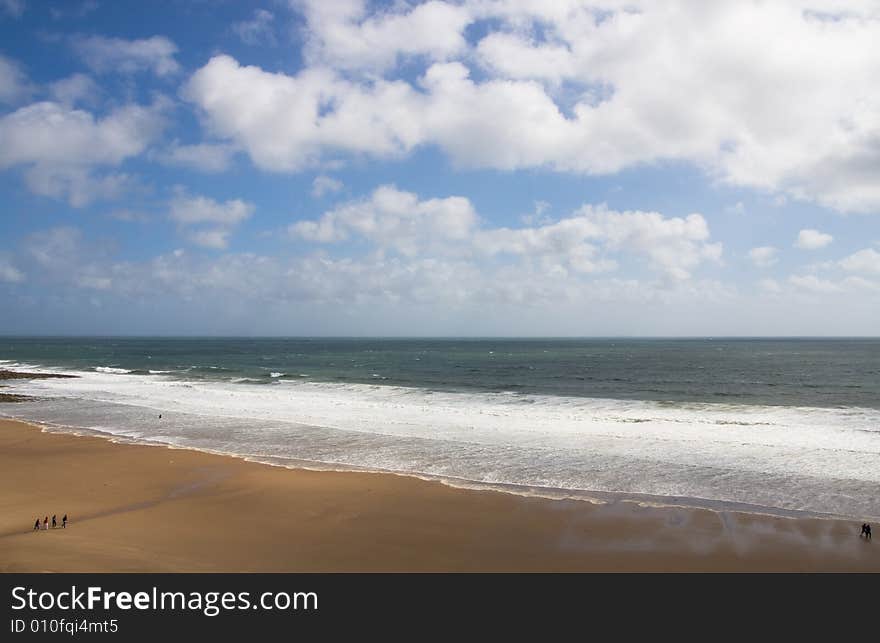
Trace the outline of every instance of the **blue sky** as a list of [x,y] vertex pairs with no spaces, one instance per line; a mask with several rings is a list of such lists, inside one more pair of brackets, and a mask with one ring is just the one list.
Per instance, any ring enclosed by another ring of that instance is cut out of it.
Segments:
[[676,3],[480,0],[413,2],[64,2],[0,0],[0,299],[0,333],[67,334],[482,335],[875,335],[880,319],[880,88],[875,80],[880,60],[880,4],[853,0],[818,13],[810,3]]

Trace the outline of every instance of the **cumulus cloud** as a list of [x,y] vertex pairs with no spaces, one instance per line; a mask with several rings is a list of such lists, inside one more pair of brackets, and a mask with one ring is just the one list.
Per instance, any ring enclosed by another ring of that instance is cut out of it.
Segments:
[[110,38],[102,36],[91,36],[87,37],[77,37],[72,40],[73,49],[95,73],[124,73],[129,74],[148,71],[162,77],[173,75],[180,69],[174,57],[178,50],[176,45],[166,37],[156,36],[144,39],[128,40],[120,38]]
[[[596,3],[525,3],[487,2],[445,3],[436,1],[370,12],[364,2],[295,2],[306,18],[306,67],[294,76],[241,65],[227,55],[213,58],[190,79],[185,95],[198,106],[211,130],[240,144],[259,167],[276,171],[298,171],[341,153],[386,157],[404,155],[420,145],[437,145],[460,166],[511,169],[542,167],[562,172],[606,174],[647,163],[682,160],[699,166],[721,181],[809,200],[843,211],[880,210],[880,188],[874,179],[880,158],[880,89],[875,81],[880,52],[873,44],[880,36],[880,23],[857,3],[833,19],[809,10],[810,3]],[[415,83],[400,63],[416,58],[422,68]],[[470,44],[464,37],[466,27],[478,23],[483,34]],[[474,75],[474,63],[486,72]]]
[[662,304],[684,300],[721,301],[731,298],[730,290],[710,281],[661,284],[629,278],[585,279],[581,273],[560,273],[551,281],[546,277],[558,271],[554,266],[537,261],[487,267],[463,258],[369,253],[361,257],[330,257],[319,252],[289,257],[264,256],[252,253],[220,253],[209,257],[179,250],[142,261],[119,260],[100,248],[89,247],[79,229],[63,226],[31,235],[22,247],[40,281],[88,291],[108,293],[137,300],[178,298],[201,305],[213,301],[234,301],[277,304],[281,302],[327,304],[334,306],[419,305],[438,313],[447,306],[466,307],[485,315],[487,305],[524,307],[519,310],[538,309],[546,304],[583,306],[604,303],[643,304],[647,301]]
[[32,166],[25,171],[24,176],[25,183],[32,193],[61,200],[65,198],[72,207],[82,208],[96,201],[117,199],[136,188],[139,184],[136,178],[128,174],[110,172],[97,174],[88,168],[72,165],[58,165],[50,164]]
[[171,202],[170,211],[170,217],[175,221],[182,224],[213,223],[227,225],[235,225],[250,217],[254,209],[253,205],[238,199],[231,200],[221,203],[204,196],[178,196]]
[[275,45],[276,41],[273,24],[274,20],[274,14],[264,9],[257,9],[250,20],[242,21],[232,24],[232,31],[246,44],[253,46],[262,45]]
[[101,119],[86,111],[67,108],[54,102],[40,102],[22,108],[4,116],[0,121],[0,167],[9,167],[14,165],[49,163],[89,165],[98,164],[115,164],[133,155],[140,153],[155,134],[159,123],[154,109],[137,105],[129,105],[116,110]]
[[1,254],[0,255],[0,282],[11,283],[18,283],[25,280],[24,274],[14,266],[10,259]]
[[0,104],[10,104],[15,103],[27,97],[31,92],[31,88],[24,74],[21,70],[19,65],[10,59],[0,55]]
[[771,266],[777,262],[777,250],[775,247],[767,246],[752,248],[748,254],[749,258],[756,267],[765,268]]
[[420,200],[417,194],[382,185],[368,198],[344,204],[323,214],[319,219],[300,221],[291,225],[289,231],[292,236],[319,243],[335,243],[352,239],[364,239],[383,251],[392,250],[408,257],[423,256],[477,260],[514,258],[523,262],[538,262],[548,277],[607,271],[616,268],[616,260],[604,255],[630,254],[645,260],[665,278],[676,280],[689,279],[692,270],[705,261],[719,261],[722,250],[721,243],[710,243],[708,225],[700,214],[691,214],[684,218],[663,216],[659,213],[635,211],[617,212],[602,206],[585,205],[570,216],[555,222],[520,229],[484,227],[469,200],[463,197]]
[[815,275],[794,275],[789,278],[789,282],[797,287],[807,291],[824,294],[841,292],[843,289],[841,285],[831,280],[821,278]]
[[140,154],[164,127],[163,112],[167,103],[160,100],[150,106],[128,105],[120,107],[101,117],[83,110],[48,101],[30,104],[0,118],[0,169],[19,167],[25,168],[25,180],[29,188],[38,194],[67,199],[73,206],[80,207],[97,198],[105,198],[119,193],[131,178],[124,174],[95,175],[95,169],[117,166],[127,159]]
[[342,78],[328,69],[307,69],[295,76],[266,72],[254,66],[243,67],[230,56],[215,56],[193,75],[184,89],[184,95],[200,108],[210,130],[219,136],[234,140],[244,148],[258,167],[278,171],[297,171],[318,163],[328,149],[392,157],[410,149],[422,138],[418,113],[418,96],[406,82],[377,82],[369,86],[363,86]]
[[392,248],[408,256],[414,256],[428,246],[454,242],[463,243],[467,242],[477,222],[477,215],[468,199],[461,197],[452,197],[420,201],[416,194],[399,190],[392,186],[381,186],[367,199],[349,203],[326,213],[318,221],[301,221],[291,225],[289,229],[291,234],[310,241],[323,242],[336,242],[355,236],[363,237],[381,247]]
[[56,102],[66,106],[72,106],[80,103],[93,104],[96,96],[100,94],[100,89],[91,77],[85,74],[77,73],[68,77],[52,83],[49,88],[50,93]]
[[795,242],[795,246],[802,249],[813,250],[822,248],[830,244],[833,240],[832,235],[812,229],[802,229],[799,233]]
[[253,204],[237,199],[220,202],[204,196],[191,196],[180,192],[170,203],[169,218],[177,223],[193,243],[207,248],[222,249],[227,247],[232,230],[238,225],[252,215],[255,209]]
[[433,0],[412,7],[392,8],[369,15],[366,0],[345,0],[334,2],[318,0],[294,0],[291,4],[303,11],[308,24],[306,50],[307,57],[312,64],[328,65],[347,70],[381,71],[404,59],[420,56],[432,61],[446,59],[465,50],[467,45],[463,31],[472,20],[471,12],[461,5]]
[[[413,323],[424,332],[506,334],[542,332],[560,334],[673,334],[794,332],[813,335],[831,331],[864,334],[875,324],[880,284],[854,273],[839,279],[817,275],[796,275],[784,281],[764,280],[758,284],[764,295],[740,294],[735,287],[697,276],[687,280],[654,279],[623,274],[638,244],[614,252],[621,274],[582,273],[566,263],[567,249],[562,233],[538,232],[554,223],[532,226],[535,250],[524,249],[524,239],[497,255],[471,246],[459,255],[435,246],[430,253],[409,255],[369,242],[362,253],[332,255],[333,245],[276,256],[248,253],[175,251],[136,261],[120,247],[90,241],[77,228],[56,228],[31,235],[19,244],[9,262],[32,283],[65,299],[61,309],[70,313],[93,296],[115,311],[146,311],[166,305],[169,331],[210,327],[220,333],[242,328],[229,323],[239,313],[251,329],[269,332],[379,333],[412,333]],[[635,229],[686,228],[686,221],[669,224],[669,217],[612,217],[620,212],[606,211],[612,222],[624,221],[620,239],[630,241]],[[608,252],[605,239],[589,237],[601,260]],[[302,325],[295,311],[317,311],[315,319]],[[840,325],[839,305],[848,305],[845,325]],[[498,229],[477,221],[477,231],[489,233]],[[243,313],[255,309],[273,312],[254,318]],[[736,311],[751,310],[746,325]],[[346,246],[362,238],[350,231]],[[597,221],[598,237],[604,236],[601,216]],[[691,231],[683,236],[703,238],[702,233]],[[816,302],[836,302],[835,306],[816,306]],[[578,213],[587,217],[601,208]]]
[[320,175],[313,180],[312,187],[312,195],[317,198],[319,198],[327,194],[337,192],[343,188],[344,186],[343,182],[330,176]]
[[204,143],[187,145],[174,141],[164,152],[158,153],[156,157],[159,161],[168,165],[188,168],[207,173],[220,173],[229,169],[235,150],[232,146],[225,144]]
[[556,84],[577,75],[576,62],[567,44],[549,44],[539,45],[533,39],[508,32],[496,32],[489,34],[479,41],[476,51],[477,58],[493,72],[504,77],[516,79],[534,79]]
[[859,251],[843,259],[838,264],[847,271],[880,275],[880,253],[870,247]]

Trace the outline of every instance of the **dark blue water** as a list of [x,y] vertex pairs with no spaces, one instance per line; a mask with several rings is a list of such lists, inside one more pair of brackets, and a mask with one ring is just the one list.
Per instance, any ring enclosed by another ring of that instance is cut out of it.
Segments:
[[450,391],[510,391],[534,394],[680,402],[716,402],[800,406],[880,408],[880,339],[266,339],[179,339],[157,338],[129,339],[96,339],[0,338],[0,360],[85,371],[109,367],[144,374],[159,370],[183,379],[238,380],[242,383],[271,382],[274,378],[309,378],[313,381],[382,384]]

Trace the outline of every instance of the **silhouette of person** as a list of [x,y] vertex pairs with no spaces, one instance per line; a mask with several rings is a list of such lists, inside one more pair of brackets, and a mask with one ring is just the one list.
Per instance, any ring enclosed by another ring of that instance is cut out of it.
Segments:
[[39,518],[37,518],[34,525],[34,530],[39,530],[40,528],[40,522]]
[[62,528],[66,528],[66,526],[68,519],[67,514],[65,514],[62,519]]
[[48,530],[48,516],[45,516],[44,519],[43,524],[43,528],[44,530]]
[[53,515],[52,518],[52,529],[58,528],[57,527],[56,515]]
[[866,523],[865,526],[865,536],[867,540],[871,540],[872,538],[871,525]]

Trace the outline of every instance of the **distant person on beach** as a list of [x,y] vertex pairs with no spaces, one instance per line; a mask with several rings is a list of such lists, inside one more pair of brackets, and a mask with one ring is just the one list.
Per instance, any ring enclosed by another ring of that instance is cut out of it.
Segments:
[[48,530],[48,516],[45,516],[44,519],[43,524],[43,528],[44,530]]
[[68,519],[67,514],[65,514],[62,519],[62,528],[66,528],[66,526]]
[[39,518],[37,518],[34,525],[34,530],[39,530],[40,528],[40,522]]
[[866,540],[871,540],[871,526],[867,523],[863,523],[861,527],[860,536],[864,536]]
[[159,414],[158,418],[160,419],[162,418],[162,414]]
[[57,528],[57,524],[56,515],[53,515],[52,518],[52,529],[53,529]]

